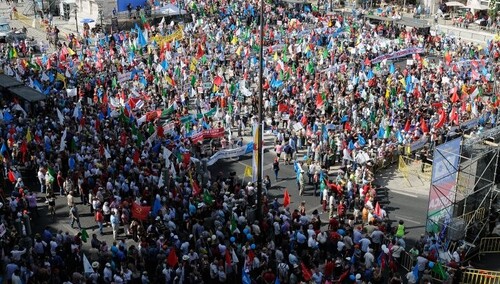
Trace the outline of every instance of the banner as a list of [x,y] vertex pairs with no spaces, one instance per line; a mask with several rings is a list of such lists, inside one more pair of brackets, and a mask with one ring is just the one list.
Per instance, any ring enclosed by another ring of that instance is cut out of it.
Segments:
[[134,218],[140,220],[146,220],[148,217],[151,210],[151,206],[141,206],[134,202],[132,202],[132,218]]
[[382,55],[377,57],[370,61],[373,65],[374,64],[381,62],[385,60],[389,60],[406,56],[418,53],[424,53],[424,48],[413,47],[411,48],[405,49],[394,52],[387,54]]
[[217,128],[219,129],[214,129],[204,130],[200,132],[196,133],[191,136],[192,143],[196,143],[201,142],[205,139],[214,138],[220,138],[224,136],[225,129],[223,128]]
[[184,37],[183,31],[183,27],[181,26],[173,33],[169,35],[165,36],[157,36],[153,37],[153,40],[159,45],[157,46],[162,46],[166,43],[176,40],[182,40]]
[[132,72],[126,72],[122,73],[117,73],[117,82],[122,83],[126,81],[127,81],[131,80]]
[[423,148],[426,143],[427,143],[428,139],[428,137],[427,136],[423,136],[418,140],[410,144],[410,151],[413,152]]
[[453,212],[453,204],[455,201],[456,190],[455,190],[460,160],[461,142],[463,138],[458,138],[437,146],[434,151],[431,184],[429,196],[428,212],[427,217],[427,232],[432,232],[436,233],[440,231],[440,225],[444,226],[447,220],[451,219]]
[[253,126],[253,145],[254,143],[253,152],[252,175],[252,179],[254,182],[258,180],[258,166],[260,162],[262,164],[263,161],[259,161],[258,152],[259,151],[261,151],[262,155],[261,156],[263,159],[263,149],[258,149],[258,145],[259,139],[261,142],[263,138],[262,135],[262,128],[261,124],[255,123]]
[[[254,146],[253,148],[254,143],[252,142],[238,148],[221,150],[214,154],[208,159],[207,166],[211,166],[221,159],[233,158],[245,155],[253,151]],[[196,160],[195,158],[191,158],[191,160]]]

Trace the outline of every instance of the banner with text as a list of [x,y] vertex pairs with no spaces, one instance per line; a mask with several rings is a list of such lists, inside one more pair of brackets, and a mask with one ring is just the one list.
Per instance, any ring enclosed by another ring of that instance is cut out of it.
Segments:
[[386,54],[377,57],[372,60],[371,61],[372,64],[376,64],[385,60],[389,60],[402,57],[409,55],[420,53],[423,53],[425,50],[423,48],[413,47],[411,48],[405,49]]
[[216,128],[218,129],[214,129],[204,130],[200,132],[193,134],[191,137],[192,142],[195,143],[201,142],[205,139],[207,139],[220,138],[224,136],[224,132],[225,132],[224,128]]

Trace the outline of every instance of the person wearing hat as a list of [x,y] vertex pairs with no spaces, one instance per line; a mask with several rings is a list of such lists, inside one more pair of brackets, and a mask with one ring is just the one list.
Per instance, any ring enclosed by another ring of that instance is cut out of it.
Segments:
[[99,279],[100,275],[98,271],[100,266],[99,262],[96,261],[92,263],[92,267],[93,271],[88,277],[88,280],[93,284],[98,284]]
[[105,264],[105,267],[103,271],[103,278],[105,283],[111,283],[113,280],[113,274],[111,266],[111,265],[109,262]]

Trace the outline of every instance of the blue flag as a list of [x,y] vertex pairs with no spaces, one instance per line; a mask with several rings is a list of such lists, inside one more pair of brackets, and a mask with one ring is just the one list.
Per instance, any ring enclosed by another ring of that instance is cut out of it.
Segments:
[[396,137],[398,141],[398,143],[402,143],[403,141],[403,137],[400,131],[398,130],[396,133]]
[[377,137],[380,139],[383,139],[385,134],[385,131],[383,127],[380,127],[378,133]]
[[417,279],[418,279],[419,274],[418,265],[415,265],[412,271],[412,273],[416,280]]
[[0,150],[0,154],[2,154],[2,155],[6,152],[8,151],[7,147],[5,143],[5,141],[2,145],[1,149]]
[[9,121],[10,123],[13,119],[13,116],[9,113],[11,112],[5,112],[3,115],[3,120],[8,123]]
[[151,212],[153,217],[156,217],[161,208],[162,207],[160,198],[155,198],[155,199],[152,210]]
[[372,79],[374,76],[374,75],[371,69],[370,69],[367,74],[366,76],[368,80]]
[[348,149],[350,150],[353,150],[355,148],[354,145],[353,141],[351,139],[348,145]]
[[358,138],[358,144],[362,147],[366,145],[366,141],[359,133]]
[[242,274],[242,283],[245,284],[251,284],[251,280],[249,275],[248,274],[245,269],[243,269]]
[[390,74],[394,74],[395,72],[395,67],[393,63],[392,65],[391,63],[390,68],[389,70]]
[[76,163],[74,157],[70,157],[68,161],[69,168],[72,170],[76,169],[75,168]]

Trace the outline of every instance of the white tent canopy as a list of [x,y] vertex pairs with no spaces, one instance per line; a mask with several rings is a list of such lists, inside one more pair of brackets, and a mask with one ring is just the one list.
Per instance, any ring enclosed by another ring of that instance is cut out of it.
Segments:
[[466,5],[465,8],[467,8],[475,10],[487,10],[488,8],[487,6],[481,5],[479,0],[469,0]]
[[175,5],[171,4],[166,4],[168,5],[163,6],[158,9],[158,13],[171,16],[182,15],[187,14],[187,11],[182,9],[181,9]]
[[462,3],[456,1],[453,1],[445,3],[446,6],[451,7],[464,7],[466,6]]

